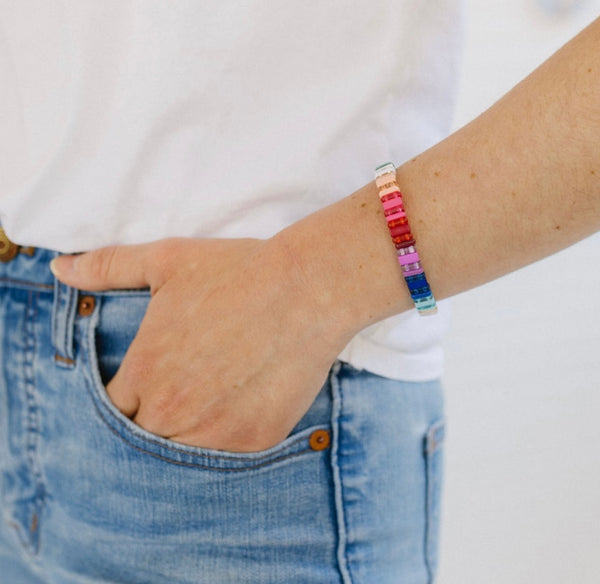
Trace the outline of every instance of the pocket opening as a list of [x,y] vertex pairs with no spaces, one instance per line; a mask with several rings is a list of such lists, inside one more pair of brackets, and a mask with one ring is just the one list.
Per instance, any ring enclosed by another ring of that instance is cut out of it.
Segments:
[[[328,430],[330,426],[330,418],[324,419],[322,415],[314,416],[313,407],[307,414],[304,421],[310,424],[299,424],[287,438],[277,445],[264,451],[243,453],[223,451],[180,444],[149,432],[138,426],[118,410],[110,400],[106,391],[106,380],[111,378],[118,368],[121,359],[137,331],[137,327],[130,327],[129,333],[125,334],[118,330],[119,318],[115,319],[117,323],[108,323],[100,317],[104,302],[100,299],[96,313],[80,325],[85,328],[81,331],[82,347],[82,365],[88,391],[92,398],[96,412],[104,424],[108,426],[112,434],[133,449],[168,462],[185,466],[223,471],[239,471],[255,469],[280,462],[302,454],[315,455],[320,453],[311,448],[309,440],[312,433],[320,429]],[[123,341],[118,348],[108,332],[113,326]],[[101,351],[108,351],[106,356]]]

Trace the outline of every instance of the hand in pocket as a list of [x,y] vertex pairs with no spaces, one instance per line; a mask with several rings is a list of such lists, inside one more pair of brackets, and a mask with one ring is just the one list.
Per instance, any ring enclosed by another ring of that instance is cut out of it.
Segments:
[[121,411],[146,430],[178,442],[200,447],[242,452],[264,450],[283,440],[309,408],[326,378],[328,370],[347,340],[332,334],[325,315],[319,315],[286,253],[272,240],[219,240],[169,239],[148,244],[105,248],[77,256],[61,256],[51,266],[59,279],[69,285],[90,291],[150,286],[151,300],[139,330],[115,376],[106,387],[110,397]]

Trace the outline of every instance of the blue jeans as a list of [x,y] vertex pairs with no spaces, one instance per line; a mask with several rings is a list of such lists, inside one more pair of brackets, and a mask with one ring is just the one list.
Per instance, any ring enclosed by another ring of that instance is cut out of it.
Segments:
[[231,453],[181,445],[146,432],[120,413],[109,401],[103,385],[114,374],[143,317],[150,296],[144,290],[88,294],[55,282],[47,266],[54,252],[26,250],[0,266],[0,507],[0,580],[8,584],[179,583],[235,584],[388,583],[419,584],[433,581],[437,554],[442,444],[444,435],[442,395],[439,382],[405,383],[381,378],[337,362],[312,407],[285,442],[260,453]]

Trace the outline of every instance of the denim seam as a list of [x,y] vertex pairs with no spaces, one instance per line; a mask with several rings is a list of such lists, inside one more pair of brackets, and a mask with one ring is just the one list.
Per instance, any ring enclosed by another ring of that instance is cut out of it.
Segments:
[[36,353],[36,342],[33,327],[37,318],[37,306],[33,299],[33,293],[29,291],[25,324],[25,336],[24,381],[27,409],[27,419],[26,426],[27,436],[26,445],[27,457],[35,489],[34,507],[37,518],[35,526],[31,525],[23,526],[28,536],[28,547],[34,556],[38,553],[40,545],[39,536],[40,530],[39,521],[45,498],[45,489],[40,466],[36,456],[39,446],[39,411],[35,396],[35,382],[34,361]]
[[66,321],[66,325],[64,329],[63,347],[67,358],[74,359],[73,340],[73,320],[74,316],[72,312],[75,306],[75,299],[77,292],[73,289],[68,287],[66,288],[67,296],[67,306],[63,317]]
[[59,350],[57,341],[58,333],[58,318],[57,314],[59,310],[60,301],[61,297],[60,292],[60,288],[61,284],[56,279],[54,285],[54,295],[52,307],[51,318],[51,339],[55,350]]
[[435,495],[435,481],[440,480],[433,475],[432,464],[433,466],[433,457],[437,457],[444,443],[444,434],[445,420],[441,419],[433,423],[429,428],[425,437],[424,451],[426,486],[426,505],[425,528],[425,540],[424,544],[425,558],[429,584],[434,584],[436,577],[436,567],[432,557],[433,553],[431,540],[434,527],[432,523],[434,519],[432,516],[434,503],[433,499]]
[[350,573],[346,550],[347,552],[347,532],[346,517],[344,509],[343,490],[339,460],[340,420],[342,409],[342,399],[341,384],[339,378],[341,368],[341,364],[339,361],[333,366],[330,377],[332,396],[332,433],[331,456],[332,471],[334,486],[335,505],[338,534],[337,559],[341,578],[343,584],[352,584],[352,578]]
[[[221,468],[204,464],[180,461],[165,457],[159,454],[138,446],[128,439],[120,434],[105,418],[95,401],[93,400],[96,411],[112,433],[132,448],[140,452],[168,463],[189,468],[193,468],[217,472],[244,472],[258,469],[270,466],[278,462],[294,458],[313,451],[309,448],[276,458],[257,464],[245,466],[242,468]],[[186,452],[185,454],[189,456],[205,456]],[[205,458],[211,458],[218,459],[218,457],[212,457],[206,454]],[[167,448],[171,448],[161,444],[160,447]],[[172,450],[177,451],[173,447]],[[297,442],[301,441],[300,438]]]
[[19,280],[11,278],[0,277],[0,283],[18,286],[18,287],[33,288],[40,288],[46,290],[51,290],[55,287],[51,284],[44,284],[26,281],[27,280]]
[[63,284],[56,279],[55,295],[52,312],[52,338],[58,355],[63,358],[56,362],[63,366],[74,367],[73,327],[75,303],[75,298],[77,294],[76,290]]
[[[182,466],[199,468],[210,470],[229,472],[241,472],[263,467],[313,451],[309,446],[303,450],[274,458],[269,458],[269,454],[254,459],[258,464],[247,465],[242,468],[221,468],[209,465],[198,463],[179,461],[171,459],[137,445],[117,431],[112,425],[96,402],[96,398],[93,394],[94,390],[87,385],[87,389],[91,396],[94,407],[98,415],[113,433],[122,441],[137,450],[164,461]],[[147,437],[136,434],[121,420],[108,410],[111,419],[118,423],[122,428],[131,433],[139,439],[155,445],[161,448],[172,451],[185,456],[196,457],[200,457],[214,460],[244,462],[239,459],[231,458],[225,455],[221,456],[208,454],[199,454],[191,452],[153,440]],[[294,441],[290,442],[288,446],[292,446],[308,439],[305,436]]]

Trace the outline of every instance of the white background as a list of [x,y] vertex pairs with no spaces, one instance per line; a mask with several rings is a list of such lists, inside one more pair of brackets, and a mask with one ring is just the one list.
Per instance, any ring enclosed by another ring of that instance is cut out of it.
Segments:
[[[438,584],[572,584],[599,584],[600,575],[600,236],[595,236],[570,249],[530,267],[454,299],[452,331],[448,338],[446,386],[448,430],[440,576]],[[487,107],[600,13],[600,0],[467,0],[466,52],[456,126],[462,125]]]

